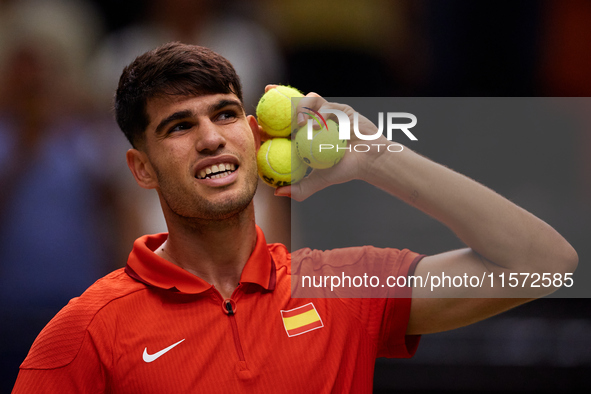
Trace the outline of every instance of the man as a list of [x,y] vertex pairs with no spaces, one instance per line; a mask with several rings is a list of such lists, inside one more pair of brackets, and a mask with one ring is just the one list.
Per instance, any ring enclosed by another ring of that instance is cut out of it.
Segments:
[[[411,357],[422,334],[448,330],[475,322],[525,302],[524,293],[503,293],[496,287],[450,289],[433,299],[423,287],[411,288],[392,288],[387,298],[291,298],[292,268],[303,269],[307,266],[337,266],[359,261],[395,276],[414,276],[525,272],[570,273],[579,260],[573,248],[548,225],[476,182],[423,158],[406,148],[394,155],[348,153],[333,169],[314,172],[300,183],[276,190],[278,195],[290,195],[302,199],[327,186],[360,178],[402,199],[448,225],[469,247],[465,249],[426,257],[404,250],[363,247],[320,252],[302,249],[291,256],[281,244],[266,245],[262,231],[256,227],[252,200],[257,184],[256,154],[261,134],[255,118],[244,113],[239,79],[226,59],[204,48],[171,42],[141,56],[124,70],[117,91],[115,107],[118,123],[134,147],[127,154],[127,163],[139,186],[158,191],[169,233],[138,238],[125,267],[96,282],[80,297],[71,301],[41,332],[21,368],[14,392],[307,392],[371,392],[375,357]],[[315,109],[328,108],[344,110],[352,119],[353,109],[309,93],[306,104]],[[363,117],[358,124],[363,133],[374,134],[377,127]],[[537,297],[549,292],[547,287],[525,293],[526,297]]]

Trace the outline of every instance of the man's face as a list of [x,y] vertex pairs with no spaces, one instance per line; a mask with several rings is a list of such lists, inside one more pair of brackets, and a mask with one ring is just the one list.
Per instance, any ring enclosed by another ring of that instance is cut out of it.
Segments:
[[258,128],[254,119],[246,116],[239,100],[234,94],[214,94],[201,96],[156,98],[148,101],[146,108],[149,120],[145,138],[145,153],[148,160],[147,169],[153,174],[154,182],[148,186],[157,189],[165,205],[178,216],[185,218],[215,220],[228,218],[244,210],[251,202],[256,190],[257,180],[256,152],[257,148],[255,138]]

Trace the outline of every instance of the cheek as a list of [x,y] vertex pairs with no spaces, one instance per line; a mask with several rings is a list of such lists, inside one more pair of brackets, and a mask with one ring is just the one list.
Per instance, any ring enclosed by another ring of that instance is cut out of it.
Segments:
[[181,169],[183,168],[184,158],[186,153],[178,149],[172,149],[162,154],[154,164],[156,171],[161,174],[167,174],[167,176],[176,176],[177,173],[181,173]]
[[252,153],[252,154],[256,155],[256,152],[259,148],[255,146],[256,143],[254,138],[252,135],[248,135],[243,138],[240,142],[240,148],[249,155]]
[[181,163],[185,161],[189,160],[195,156],[195,143],[188,135],[181,138],[176,138],[172,143],[168,144],[163,152],[162,156],[165,163]]

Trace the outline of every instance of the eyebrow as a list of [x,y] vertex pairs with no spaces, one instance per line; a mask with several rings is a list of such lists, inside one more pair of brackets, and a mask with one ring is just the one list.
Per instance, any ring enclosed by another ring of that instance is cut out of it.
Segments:
[[[169,123],[182,119],[190,117],[194,115],[193,111],[189,110],[183,110],[174,113],[165,118],[158,124],[156,128],[155,133],[157,135],[161,134],[163,130]],[[217,102],[213,104],[208,107],[208,113],[215,112],[225,107],[230,106],[236,106],[242,108],[242,103],[237,100],[226,99],[222,99]]]
[[162,133],[162,131],[169,123],[192,116],[193,112],[194,111],[188,110],[182,110],[184,111],[179,111],[172,114],[162,120],[157,126],[155,132],[156,136]]
[[216,103],[212,104],[209,108],[209,112],[215,112],[227,106],[237,106],[241,108],[242,110],[242,104],[241,102],[237,100],[227,99],[221,99]]

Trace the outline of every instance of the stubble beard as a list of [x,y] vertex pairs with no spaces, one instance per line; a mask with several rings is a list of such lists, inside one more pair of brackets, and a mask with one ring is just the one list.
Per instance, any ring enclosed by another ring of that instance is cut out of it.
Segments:
[[238,216],[250,205],[252,201],[257,188],[258,178],[256,167],[251,167],[245,178],[245,185],[240,191],[222,201],[211,201],[197,194],[193,191],[184,190],[182,186],[165,176],[155,169],[160,187],[160,196],[173,214],[187,224],[197,225],[207,222],[227,220]]

